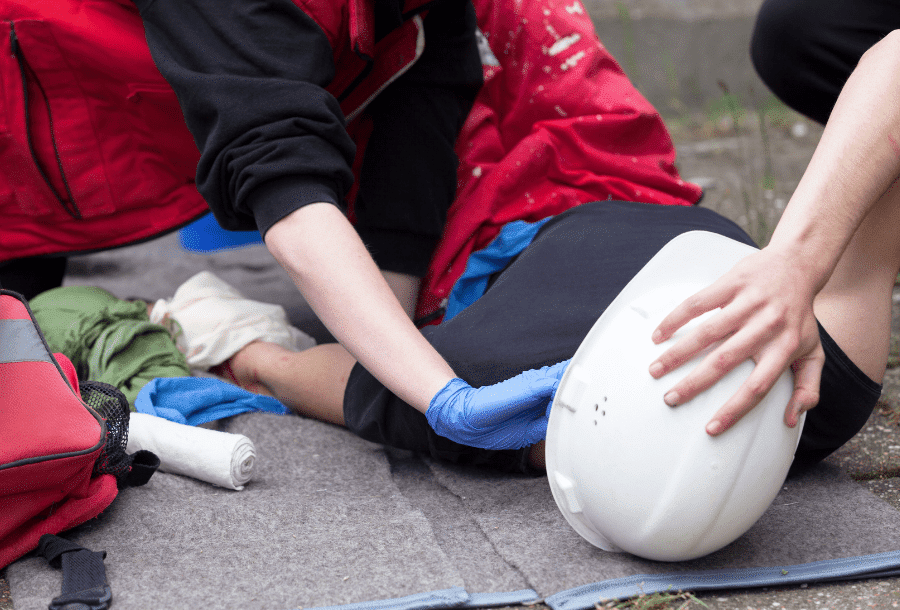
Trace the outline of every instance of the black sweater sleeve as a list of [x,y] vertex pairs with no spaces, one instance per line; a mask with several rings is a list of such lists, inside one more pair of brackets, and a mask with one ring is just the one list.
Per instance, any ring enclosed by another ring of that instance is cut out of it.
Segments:
[[314,21],[289,0],[134,0],[143,18],[148,45],[159,70],[177,94],[184,116],[202,154],[197,170],[197,186],[223,227],[234,230],[258,228],[263,235],[273,224],[292,211],[310,202],[328,202],[341,205],[353,179],[351,168],[356,149],[345,128],[343,113],[334,97],[323,88],[335,77],[332,51],[327,36]]

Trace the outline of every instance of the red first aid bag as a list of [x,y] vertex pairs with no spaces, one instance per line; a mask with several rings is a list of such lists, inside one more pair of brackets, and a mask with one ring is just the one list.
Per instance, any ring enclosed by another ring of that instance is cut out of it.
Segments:
[[58,533],[95,517],[111,503],[122,486],[144,484],[155,469],[152,456],[149,467],[133,467],[134,458],[125,453],[129,412],[128,403],[117,390],[105,384],[85,382],[80,391],[74,367],[63,355],[52,355],[24,299],[16,293],[0,289],[0,569],[35,548],[41,535]]

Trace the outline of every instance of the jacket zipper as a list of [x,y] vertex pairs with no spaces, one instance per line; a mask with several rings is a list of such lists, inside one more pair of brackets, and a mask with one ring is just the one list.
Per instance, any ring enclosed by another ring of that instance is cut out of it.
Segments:
[[[46,185],[66,212],[76,220],[82,219],[82,215],[76,203],[64,171],[54,132],[51,109],[48,98],[37,76],[25,58],[15,32],[14,23],[10,22],[10,40],[12,52],[16,59],[20,70],[24,105],[24,117],[27,141],[33,161]],[[68,199],[61,196],[49,179],[45,169],[40,162],[35,151],[30,122],[29,109],[28,82],[26,72],[30,73],[44,100],[49,123],[50,136],[60,176]]]

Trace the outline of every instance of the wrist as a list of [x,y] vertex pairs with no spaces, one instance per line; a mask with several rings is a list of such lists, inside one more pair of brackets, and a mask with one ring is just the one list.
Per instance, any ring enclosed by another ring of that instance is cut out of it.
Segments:
[[775,259],[775,264],[787,269],[793,270],[798,282],[808,285],[813,292],[818,292],[825,284],[836,266],[846,244],[839,238],[822,231],[813,225],[809,226],[806,222],[794,227],[790,221],[780,222],[779,227],[791,227],[783,231],[776,230],[768,244],[763,250],[770,257]]
[[456,397],[470,388],[469,384],[459,378],[452,378],[432,397],[424,413],[429,424],[435,431],[444,436],[459,426],[464,414],[459,412],[459,409],[452,409],[454,405],[465,404]]

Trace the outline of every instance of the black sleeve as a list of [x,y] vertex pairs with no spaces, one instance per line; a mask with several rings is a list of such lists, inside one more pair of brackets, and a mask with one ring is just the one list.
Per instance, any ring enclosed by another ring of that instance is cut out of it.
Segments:
[[197,170],[197,186],[223,227],[234,230],[258,228],[263,235],[276,221],[305,204],[322,201],[342,205],[353,179],[351,168],[356,147],[348,135],[338,102],[324,88],[334,77],[333,53],[326,35],[314,21],[289,0],[134,0],[143,18],[149,48],[159,70],[177,94],[187,123],[202,154]]

